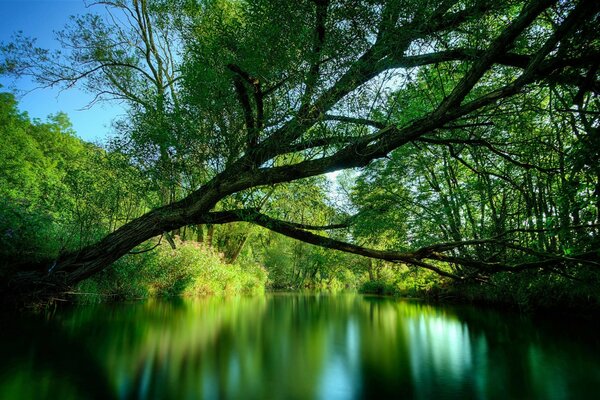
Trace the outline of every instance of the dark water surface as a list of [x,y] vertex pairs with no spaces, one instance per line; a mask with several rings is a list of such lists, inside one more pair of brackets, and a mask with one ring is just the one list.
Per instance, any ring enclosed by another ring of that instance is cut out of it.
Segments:
[[600,398],[600,332],[587,324],[562,321],[537,320],[472,308],[435,307],[419,303],[356,295],[313,295],[275,294],[262,297],[221,299],[213,298],[80,307],[60,310],[46,316],[28,317],[2,316],[0,320],[0,399],[48,398],[53,399],[197,399],[358,399],[362,398],[467,399],[540,399]]

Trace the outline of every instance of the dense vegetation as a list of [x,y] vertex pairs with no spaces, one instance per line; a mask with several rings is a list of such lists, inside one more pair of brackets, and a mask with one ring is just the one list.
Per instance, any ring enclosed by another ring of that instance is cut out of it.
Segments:
[[[30,121],[27,115],[19,112],[14,96],[3,92],[0,96],[0,107],[2,163],[0,172],[2,203],[0,210],[0,272],[4,277],[11,276],[21,265],[33,260],[56,259],[63,252],[73,251],[90,244],[156,205],[159,195],[151,177],[127,161],[127,156],[108,145],[106,149],[83,141],[76,137],[66,116],[62,114],[50,117],[47,122]],[[336,278],[335,271],[343,279],[343,256],[291,240],[244,223],[226,226],[196,226],[179,230],[170,235],[174,249],[162,238],[151,241],[117,262],[109,269],[79,285],[72,294],[80,294],[83,301],[109,300],[164,295],[189,295],[255,293],[264,290],[267,280],[267,267],[270,277],[269,285],[274,288],[291,288],[352,285],[354,277],[341,281]],[[312,186],[299,188],[295,193],[298,201],[307,202],[311,196],[325,197],[325,187],[316,183]],[[271,209],[286,201],[284,194],[272,190],[269,194]],[[321,217],[332,210],[322,207],[309,212],[312,219]]]
[[[58,36],[64,51],[47,52],[22,35],[1,47],[1,72],[34,78],[41,86],[83,86],[101,99],[125,101],[130,115],[115,123],[116,137],[101,147],[83,143],[70,132],[65,116],[58,115],[46,123],[32,122],[17,112],[11,96],[3,95],[3,171],[2,248],[5,297],[45,297],[71,291],[74,286],[92,276],[97,287],[120,287],[146,275],[153,282],[161,282],[159,271],[171,271],[161,284],[144,283],[145,292],[186,293],[206,291],[190,283],[189,290],[177,285],[177,274],[190,282],[211,265],[223,264],[222,271],[252,272],[233,286],[264,280],[261,268],[267,269],[272,287],[356,285],[367,291],[454,296],[527,306],[598,306],[600,282],[600,133],[598,2],[592,0],[566,1],[411,0],[365,1],[248,1],[116,0],[101,3],[111,12],[77,17]],[[183,268],[171,270],[168,251],[179,251]],[[343,170],[335,183],[323,174]]]

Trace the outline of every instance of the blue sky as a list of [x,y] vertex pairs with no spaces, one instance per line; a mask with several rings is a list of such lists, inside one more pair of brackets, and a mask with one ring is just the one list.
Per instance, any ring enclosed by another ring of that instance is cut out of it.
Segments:
[[[28,113],[30,117],[44,119],[49,115],[61,111],[67,113],[78,135],[88,141],[101,141],[111,132],[110,123],[117,116],[123,113],[122,107],[117,104],[104,103],[95,105],[90,109],[85,109],[92,99],[92,95],[77,89],[70,89],[61,92],[55,89],[35,89],[35,85],[30,81],[24,79],[14,82],[10,79],[0,76],[1,91],[10,91],[11,87],[18,90],[19,108]],[[37,43],[40,47],[55,48],[53,31],[60,30],[67,23],[69,16],[89,12],[83,0],[0,0],[0,42],[8,42],[15,31],[22,31],[27,36],[37,38]]]

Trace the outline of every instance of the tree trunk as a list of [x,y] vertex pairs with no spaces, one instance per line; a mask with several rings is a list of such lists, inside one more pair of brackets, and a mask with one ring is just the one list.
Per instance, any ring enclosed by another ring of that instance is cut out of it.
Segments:
[[246,233],[242,238],[230,256],[228,260],[228,264],[233,264],[237,259],[241,253],[242,250],[250,235]]
[[190,223],[204,223],[204,216],[224,194],[223,187],[218,185],[216,179],[182,201],[155,209],[128,223],[106,236],[100,242],[85,247],[80,250],[61,255],[55,260],[49,259],[22,267],[21,271],[0,284],[0,300],[19,303],[36,301],[39,299],[48,298],[64,292],[77,283],[104,269],[142,243],[152,238]]
[[206,246],[211,247],[213,247],[214,227],[212,224],[207,224],[207,229],[206,242]]
[[204,241],[204,230],[203,225],[199,224],[197,225],[196,226],[196,231],[197,237],[196,239],[198,243],[203,243]]

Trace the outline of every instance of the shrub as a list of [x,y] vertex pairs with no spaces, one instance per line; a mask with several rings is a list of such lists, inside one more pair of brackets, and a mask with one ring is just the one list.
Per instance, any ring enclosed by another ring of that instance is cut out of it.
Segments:
[[153,297],[251,294],[263,293],[267,278],[267,271],[257,264],[226,264],[218,253],[197,243],[178,241],[176,250],[164,245],[151,252],[125,256],[108,269],[78,285],[77,290],[81,295],[82,301],[89,302],[115,299],[131,299]]

